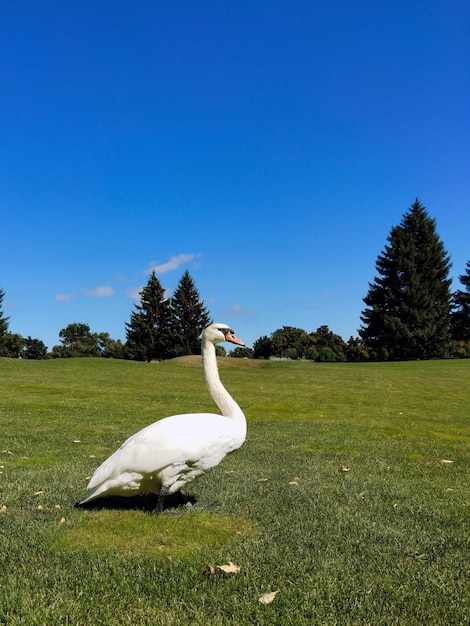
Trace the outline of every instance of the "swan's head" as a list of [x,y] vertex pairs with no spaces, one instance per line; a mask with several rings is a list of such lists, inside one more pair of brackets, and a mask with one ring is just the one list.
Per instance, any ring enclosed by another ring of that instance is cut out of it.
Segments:
[[203,332],[202,337],[203,341],[208,341],[214,344],[223,342],[227,341],[235,344],[241,346],[245,345],[242,341],[235,336],[234,332],[228,325],[220,323],[214,323],[207,327]]

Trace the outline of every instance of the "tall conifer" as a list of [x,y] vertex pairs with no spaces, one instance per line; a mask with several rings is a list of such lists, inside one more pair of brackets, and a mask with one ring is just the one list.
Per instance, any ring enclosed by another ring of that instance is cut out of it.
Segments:
[[8,333],[9,323],[9,318],[5,317],[3,311],[2,312],[3,301],[5,296],[5,292],[1,289],[0,290],[0,337],[1,337]]
[[445,357],[449,352],[450,332],[451,281],[448,277],[450,266],[450,259],[437,233],[435,220],[430,218],[425,208],[417,199],[398,226],[392,228],[384,252],[379,255],[375,266],[379,275],[374,279],[364,300],[367,307],[360,316],[363,324],[359,332],[370,351],[372,358],[390,360],[423,359]]
[[466,273],[458,277],[465,290],[458,290],[454,293],[453,298],[454,310],[452,316],[452,326],[453,336],[457,341],[470,342],[470,261],[468,261],[466,267]]
[[176,356],[192,354],[200,354],[200,336],[205,327],[211,323],[210,315],[207,309],[201,300],[193,280],[187,269],[181,278],[170,302],[171,312],[171,320],[173,340],[172,355]]
[[129,358],[136,360],[145,360],[149,362],[153,359],[162,359],[167,358],[170,344],[169,331],[169,304],[165,296],[165,291],[153,270],[147,284],[140,293],[140,304],[135,305],[135,311],[131,312],[130,322],[126,324],[126,353]]

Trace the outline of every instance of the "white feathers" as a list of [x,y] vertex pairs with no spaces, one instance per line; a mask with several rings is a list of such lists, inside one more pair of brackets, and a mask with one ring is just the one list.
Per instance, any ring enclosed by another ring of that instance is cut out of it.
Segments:
[[179,491],[184,485],[218,464],[227,454],[242,446],[246,436],[246,420],[240,408],[223,386],[219,377],[214,345],[225,340],[243,346],[226,324],[211,324],[202,334],[202,355],[205,378],[210,393],[223,414],[199,413],[175,415],[160,420],[146,427],[132,436],[96,470],[87,487],[93,492],[80,501],[81,504],[106,495],[130,496],[145,492],[169,494]]

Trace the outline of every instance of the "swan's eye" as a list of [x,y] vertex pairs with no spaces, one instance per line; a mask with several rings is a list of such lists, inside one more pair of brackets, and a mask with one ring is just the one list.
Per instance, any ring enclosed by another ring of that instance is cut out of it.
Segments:
[[232,329],[228,328],[220,328],[217,330],[220,330],[226,337],[227,333],[235,334],[234,333],[234,331]]

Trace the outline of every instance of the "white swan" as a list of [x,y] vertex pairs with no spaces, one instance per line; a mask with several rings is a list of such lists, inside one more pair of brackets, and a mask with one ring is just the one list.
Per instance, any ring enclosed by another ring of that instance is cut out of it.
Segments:
[[236,337],[232,329],[224,324],[211,324],[202,333],[202,361],[207,387],[222,414],[203,413],[181,414],[164,418],[144,428],[125,441],[123,445],[98,467],[87,486],[93,492],[79,501],[80,505],[99,497],[110,495],[133,496],[143,492],[158,493],[156,512],[162,512],[166,494],[176,493],[187,483],[219,464],[227,454],[239,448],[246,439],[246,419],[240,408],[221,383],[217,366],[215,344],[226,341],[242,346],[243,342]]

